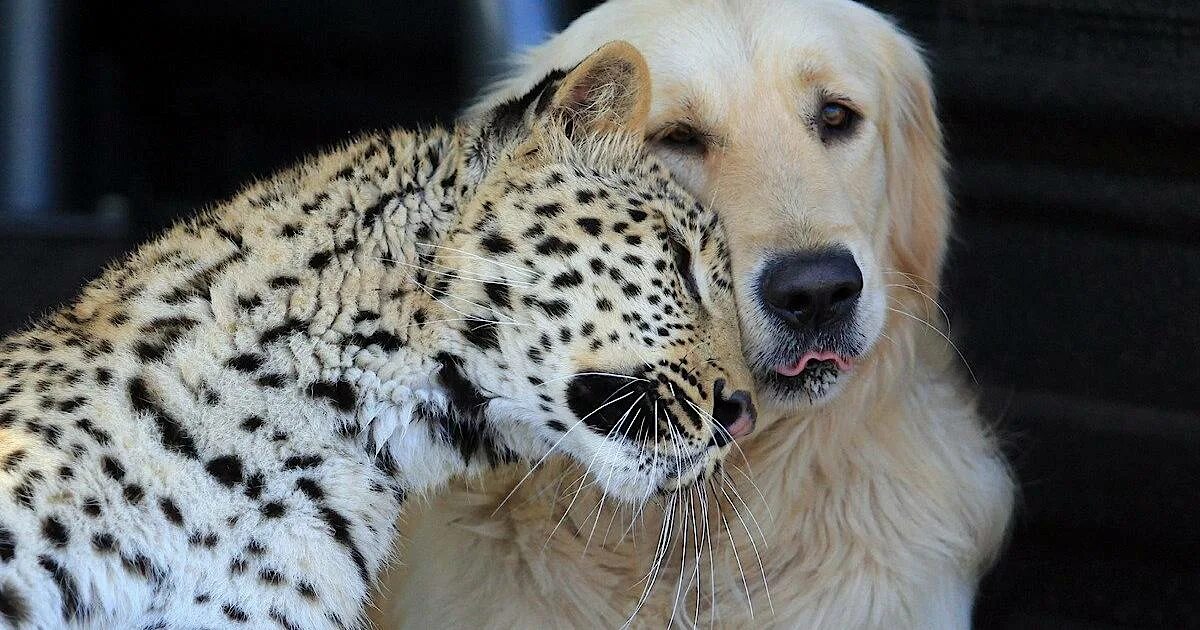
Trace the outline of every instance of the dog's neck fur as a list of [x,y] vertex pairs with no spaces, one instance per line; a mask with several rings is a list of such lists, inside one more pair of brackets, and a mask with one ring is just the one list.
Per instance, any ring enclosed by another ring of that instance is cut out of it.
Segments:
[[[768,420],[726,460],[731,479],[740,490],[714,493],[707,502],[713,549],[702,547],[701,556],[718,558],[717,576],[746,578],[717,581],[715,594],[721,603],[718,619],[748,619],[746,587],[756,613],[781,625],[819,610],[825,587],[837,587],[849,553],[865,572],[890,571],[897,555],[913,557],[906,567],[922,567],[930,573],[901,577],[929,588],[975,577],[937,574],[978,561],[980,569],[991,561],[977,556],[976,549],[996,549],[1004,532],[993,512],[1007,509],[1005,488],[994,488],[996,496],[961,496],[964,491],[989,484],[961,484],[957,477],[994,475],[990,437],[978,434],[972,401],[963,397],[944,341],[909,319],[897,316],[887,326],[887,340],[859,365],[852,383],[826,405]],[[588,579],[572,582],[574,597],[543,602],[571,619],[586,611],[597,618],[620,619],[628,616],[642,584],[631,591],[629,585],[643,578],[655,553],[656,532],[644,540],[604,535],[602,497],[592,490],[565,489],[569,496],[560,502],[549,502],[541,495],[556,489],[526,482],[497,511],[495,499],[508,495],[519,475],[491,490],[492,501],[468,494],[442,505],[463,526],[483,537],[512,538],[517,546],[540,545],[541,553],[523,559],[537,578],[568,573]],[[675,531],[655,589],[635,619],[656,620],[694,609],[694,600],[675,602],[676,596],[686,599],[696,588],[677,589],[681,532],[691,539],[692,532]],[[893,622],[917,625],[929,611],[912,610],[907,621],[895,618],[900,591],[864,593],[868,608],[842,610],[837,627],[889,627]],[[681,513],[677,501],[674,526],[700,518],[704,508],[695,502]],[[844,536],[852,523],[887,529],[858,538]],[[935,531],[940,538],[938,548],[908,548],[909,540],[927,540]],[[657,523],[662,506],[652,506],[638,520]],[[551,466],[543,479],[573,478],[571,463],[560,477]],[[797,575],[798,566],[808,580],[774,580],[773,575]],[[961,603],[944,594],[930,596],[952,607]],[[875,496],[876,503],[865,507],[856,502],[859,496]],[[776,612],[768,613],[764,574]],[[954,469],[946,467],[947,453],[959,453]],[[832,540],[819,537],[835,525],[840,530]],[[567,558],[581,559],[570,567],[558,566]],[[820,506],[817,510],[795,511],[794,506]],[[895,373],[911,374],[909,379],[888,378]],[[549,533],[560,528],[584,534]],[[885,552],[875,546],[882,541],[890,545]],[[702,585],[706,602],[709,584]]]

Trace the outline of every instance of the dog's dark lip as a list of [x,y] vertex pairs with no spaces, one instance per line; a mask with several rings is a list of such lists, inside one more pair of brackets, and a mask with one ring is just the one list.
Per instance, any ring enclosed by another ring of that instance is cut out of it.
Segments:
[[[838,355],[844,360],[840,362],[832,358],[815,360],[811,357],[806,360],[802,370],[778,370],[779,362],[760,364],[754,371],[755,379],[761,389],[769,392],[778,402],[806,400],[813,403],[824,399],[851,372],[843,367],[853,368],[855,361],[859,358],[857,354],[846,353]],[[798,359],[790,364],[794,367],[800,361]],[[800,353],[802,357],[809,353]]]

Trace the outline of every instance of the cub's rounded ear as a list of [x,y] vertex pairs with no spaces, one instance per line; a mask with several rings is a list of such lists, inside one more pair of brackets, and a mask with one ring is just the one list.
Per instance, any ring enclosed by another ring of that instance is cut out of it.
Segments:
[[595,134],[611,133],[618,130],[628,130],[639,136],[643,135],[650,107],[651,89],[650,75],[645,59],[633,45],[623,41],[613,41],[603,46],[586,58],[559,81],[551,99],[551,109],[576,131],[580,130]]

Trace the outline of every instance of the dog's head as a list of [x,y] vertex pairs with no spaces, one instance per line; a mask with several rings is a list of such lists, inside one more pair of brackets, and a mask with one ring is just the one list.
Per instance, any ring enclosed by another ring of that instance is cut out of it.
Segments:
[[915,317],[923,301],[935,297],[949,223],[941,140],[927,68],[914,44],[883,16],[848,0],[748,0],[740,2],[637,0],[612,0],[593,11],[525,58],[521,75],[497,86],[499,96],[522,88],[547,69],[581,58],[601,43],[617,36],[632,42],[646,55],[654,85],[647,136],[681,183],[721,212],[729,234],[745,352],[764,398],[784,410],[831,400],[854,375],[856,364],[872,360],[888,326]]

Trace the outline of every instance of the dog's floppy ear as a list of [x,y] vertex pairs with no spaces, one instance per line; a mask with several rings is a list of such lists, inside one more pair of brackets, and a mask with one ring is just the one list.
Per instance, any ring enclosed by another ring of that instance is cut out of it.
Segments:
[[894,92],[886,101],[892,109],[887,116],[888,128],[884,138],[888,171],[887,192],[892,222],[890,241],[893,263],[898,270],[910,275],[910,280],[929,295],[936,296],[950,228],[950,207],[945,175],[945,160],[941,129],[936,116],[934,97],[928,68],[915,44],[905,36],[897,33],[885,65],[885,81]]
[[650,74],[644,58],[635,47],[625,41],[615,41],[606,44],[590,55],[562,78],[554,89],[549,105],[552,114],[566,123],[572,132],[582,131],[592,134],[603,134],[621,130],[629,131],[639,136],[643,135],[649,111],[651,94]]

